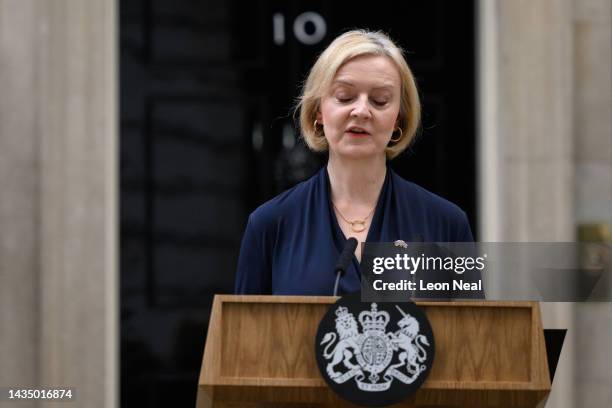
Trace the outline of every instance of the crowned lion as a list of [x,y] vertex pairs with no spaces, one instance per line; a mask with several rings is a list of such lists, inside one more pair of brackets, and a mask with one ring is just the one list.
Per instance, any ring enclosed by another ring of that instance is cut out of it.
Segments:
[[359,349],[358,339],[359,333],[357,322],[353,314],[348,312],[347,308],[341,306],[336,311],[336,330],[340,337],[339,341],[330,353],[329,349],[336,341],[338,336],[333,331],[326,334],[320,344],[323,345],[328,343],[324,350],[324,357],[326,360],[333,359],[327,365],[326,369],[330,378],[334,378],[343,374],[333,370],[335,366],[342,362],[346,368],[351,369],[360,368],[360,366],[351,362],[352,358]]

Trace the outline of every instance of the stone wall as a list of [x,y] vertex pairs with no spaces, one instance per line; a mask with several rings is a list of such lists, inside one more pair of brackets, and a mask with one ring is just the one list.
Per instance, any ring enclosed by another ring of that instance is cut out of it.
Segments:
[[118,310],[116,253],[117,239],[117,51],[116,47],[117,25],[114,1],[82,0],[22,1],[0,0],[0,123],[0,227],[3,232],[0,236],[0,287],[2,347],[0,351],[0,384],[12,386],[41,386],[74,387],[79,406],[108,407],[117,405],[118,361]]
[[[516,241],[535,242],[576,241],[578,225],[594,222],[612,224],[612,67],[611,2],[607,0],[480,0],[480,91],[479,124],[481,236],[484,241]],[[590,406],[605,407],[612,399],[612,366],[607,348],[612,342],[612,303],[588,304],[548,303],[542,305],[545,327],[569,328],[549,405],[556,407]],[[521,270],[513,271],[520,278]]]
[[[612,226],[612,0],[574,0],[573,38],[574,50],[574,156],[575,176],[574,180],[575,218],[577,224],[602,223]],[[578,304],[575,313],[577,338],[576,343],[576,364],[578,388],[576,396],[577,406],[594,407],[608,406],[612,400],[612,355],[608,351],[612,341],[612,303]]]

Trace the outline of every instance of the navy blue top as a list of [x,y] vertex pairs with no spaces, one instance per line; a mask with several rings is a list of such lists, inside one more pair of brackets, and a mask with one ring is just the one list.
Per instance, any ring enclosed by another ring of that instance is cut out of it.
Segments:
[[[327,170],[324,166],[317,174],[258,207],[249,217],[242,243],[238,263],[235,287],[236,294],[315,295],[332,295],[335,278],[333,269],[346,241],[333,210],[330,197],[330,186]],[[473,238],[466,215],[460,208],[446,200],[398,176],[394,171],[387,167],[387,172],[367,236],[366,242],[392,242],[396,240],[431,242],[472,242]],[[352,264],[340,281],[339,293],[350,293],[360,290],[359,264],[354,256]]]

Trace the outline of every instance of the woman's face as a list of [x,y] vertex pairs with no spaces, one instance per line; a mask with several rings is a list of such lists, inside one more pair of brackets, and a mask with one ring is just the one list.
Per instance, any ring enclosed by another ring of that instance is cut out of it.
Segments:
[[354,58],[345,63],[337,72],[329,90],[321,99],[320,110],[317,114],[317,120],[323,127],[329,145],[330,153],[352,158],[364,158],[380,155],[385,155],[385,151],[397,123],[400,107],[400,93],[401,85],[399,73],[393,62],[388,57],[367,55]]

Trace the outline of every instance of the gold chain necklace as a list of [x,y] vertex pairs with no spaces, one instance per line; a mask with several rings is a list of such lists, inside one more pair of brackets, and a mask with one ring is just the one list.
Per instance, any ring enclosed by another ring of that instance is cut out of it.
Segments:
[[332,205],[337,212],[343,220],[351,226],[352,231],[358,233],[364,231],[366,228],[366,222],[370,216],[371,216],[374,211],[375,207],[372,208],[372,209],[366,217],[362,220],[355,220],[351,221],[345,218],[338,208],[336,206],[334,202],[332,200]]

